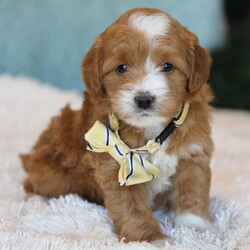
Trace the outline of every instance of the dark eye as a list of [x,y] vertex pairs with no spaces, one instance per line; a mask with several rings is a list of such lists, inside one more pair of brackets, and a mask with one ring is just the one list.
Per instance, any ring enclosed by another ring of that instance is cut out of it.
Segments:
[[117,72],[122,73],[128,72],[127,71],[128,66],[124,64],[122,64],[117,67]]
[[171,72],[173,70],[174,66],[173,65],[169,63],[165,63],[162,67],[162,71],[165,72]]

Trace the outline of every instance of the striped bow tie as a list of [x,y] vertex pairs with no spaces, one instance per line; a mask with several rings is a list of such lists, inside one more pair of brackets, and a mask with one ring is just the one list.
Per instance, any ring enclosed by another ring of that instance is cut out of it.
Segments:
[[149,140],[145,146],[138,148],[134,149],[130,149],[121,139],[118,134],[119,124],[117,118],[113,114],[109,116],[110,125],[111,129],[98,121],[97,120],[90,130],[85,134],[84,138],[88,143],[87,150],[94,152],[101,153],[105,152],[108,153],[119,163],[120,167],[118,174],[118,180],[121,186],[127,186],[147,182],[156,178],[159,173],[159,169],[144,158],[139,154],[151,154],[158,150],[163,142],[173,131],[175,128],[180,126],[184,121],[188,111],[189,103],[185,103],[182,111],[177,114],[159,136],[152,140]]
[[88,142],[87,149],[91,151],[100,153],[107,152],[120,164],[120,168],[118,174],[118,180],[121,186],[132,185],[141,183],[149,181],[157,177],[159,173],[159,169],[153,165],[145,159],[139,154],[144,153],[152,153],[160,148],[160,144],[153,141],[149,141],[148,144],[143,147],[135,149],[130,149],[120,138],[117,132],[117,130],[114,132],[98,121],[96,121],[92,128],[85,134],[85,138]]

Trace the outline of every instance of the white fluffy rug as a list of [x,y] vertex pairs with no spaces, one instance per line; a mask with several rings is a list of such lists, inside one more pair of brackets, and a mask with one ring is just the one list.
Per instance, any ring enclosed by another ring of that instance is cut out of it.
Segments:
[[[74,109],[81,106],[81,97],[73,92],[65,92],[57,90],[47,85],[42,85],[31,79],[1,75],[0,80],[0,249],[91,249],[159,249],[149,243],[135,243],[125,244],[119,242],[114,232],[112,222],[103,207],[92,204],[74,195],[48,200],[38,196],[27,199],[21,184],[25,176],[18,156],[19,152],[27,152],[32,146],[40,132],[44,129],[52,115],[57,114],[62,106],[69,102]],[[212,163],[213,176],[211,194],[211,212],[213,216],[213,223],[218,230],[217,235],[209,232],[203,233],[197,232],[193,229],[182,228],[178,230],[174,228],[169,215],[159,211],[154,214],[160,220],[163,232],[171,236],[171,240],[167,241],[161,249],[250,249],[250,156],[250,113],[237,111],[220,111],[215,111],[213,135],[215,141],[216,149]]]

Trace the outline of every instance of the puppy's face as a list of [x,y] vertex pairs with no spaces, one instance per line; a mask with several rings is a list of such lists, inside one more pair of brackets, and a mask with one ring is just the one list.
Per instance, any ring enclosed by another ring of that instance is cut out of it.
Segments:
[[182,105],[190,96],[195,95],[202,85],[207,80],[210,66],[210,59],[206,51],[197,44],[197,38],[183,27],[176,21],[168,15],[158,10],[150,9],[135,9],[126,13],[100,35],[95,44],[86,56],[83,66],[85,82],[89,91],[105,91],[111,103],[112,111],[123,121],[133,126],[140,127],[148,127],[166,123],[172,118]]

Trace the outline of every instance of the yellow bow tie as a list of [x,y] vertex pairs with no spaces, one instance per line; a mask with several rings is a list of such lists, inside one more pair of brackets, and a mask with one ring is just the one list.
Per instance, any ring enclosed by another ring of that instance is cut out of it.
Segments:
[[130,149],[120,138],[117,132],[113,132],[103,124],[97,120],[92,128],[85,134],[85,139],[89,142],[87,148],[89,150],[95,152],[101,153],[106,152],[110,154],[121,166],[119,170],[118,176],[118,180],[121,186],[132,185],[141,183],[149,181],[157,177],[159,173],[159,169],[153,165],[145,159],[139,154],[144,153],[152,153],[160,148],[160,144],[154,141],[150,141],[143,147],[135,149]]
[[[147,182],[157,177],[159,173],[159,169],[144,158],[139,154],[153,153],[160,148],[162,141],[166,139],[160,140],[153,139],[149,141],[145,146],[138,148],[134,149],[130,149],[121,139],[118,134],[119,124],[115,116],[111,114],[109,118],[111,129],[110,129],[97,120],[90,130],[85,134],[84,138],[88,143],[87,150],[94,152],[101,153],[105,152],[108,153],[119,163],[120,167],[118,174],[118,180],[121,186],[127,186]],[[185,103],[183,110],[176,115],[172,122],[175,127],[179,126],[183,123],[188,112],[189,103]]]

